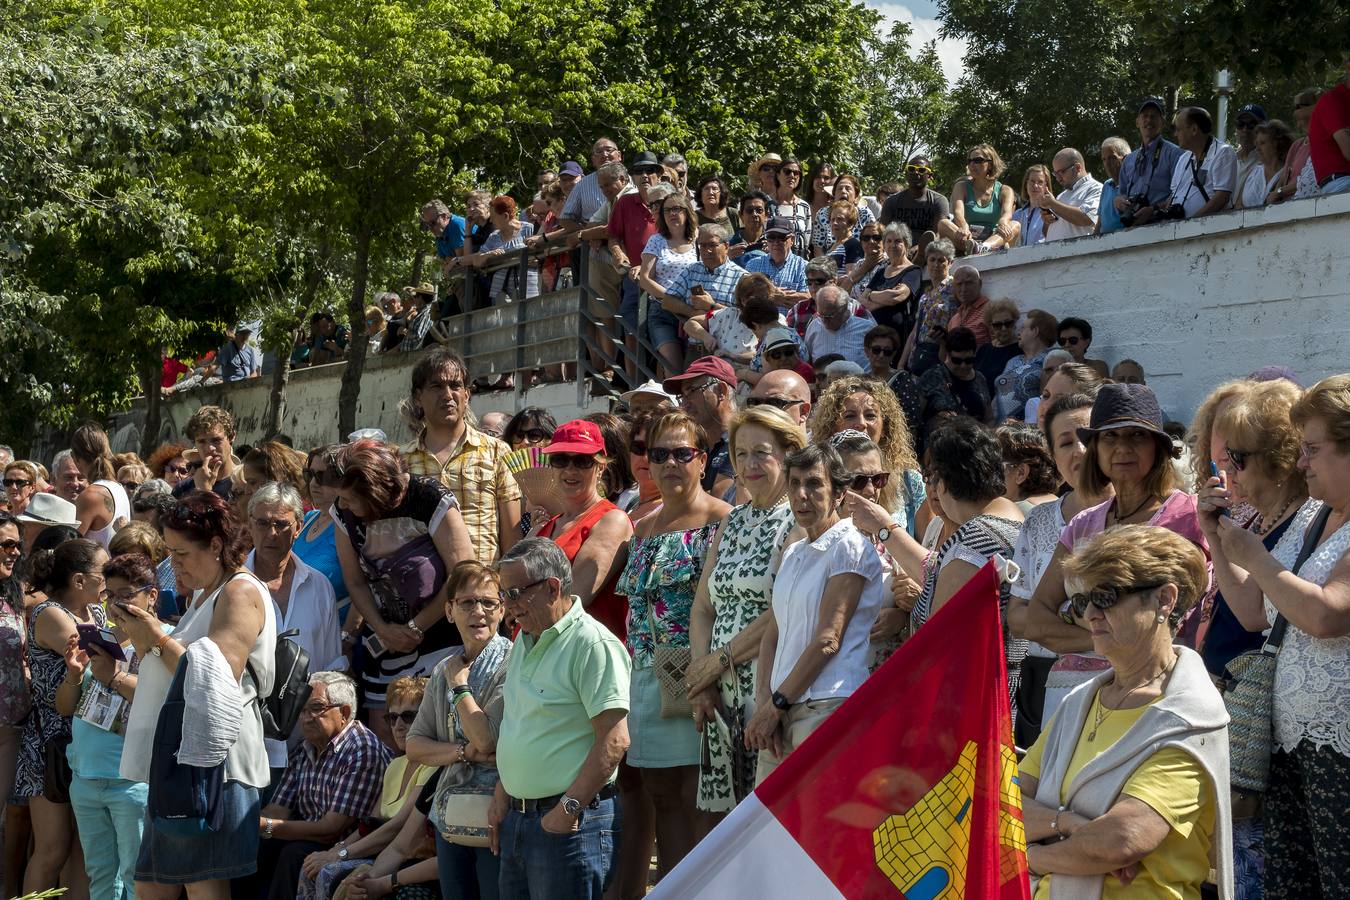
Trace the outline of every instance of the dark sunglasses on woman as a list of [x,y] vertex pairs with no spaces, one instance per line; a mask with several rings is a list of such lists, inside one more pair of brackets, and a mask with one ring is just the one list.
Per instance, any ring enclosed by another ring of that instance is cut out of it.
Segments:
[[701,452],[699,449],[691,447],[682,447],[672,448],[652,447],[647,450],[647,457],[652,464],[662,465],[673,458],[678,464],[686,465],[693,461]]
[[1141,585],[1100,587],[1084,593],[1075,593],[1069,598],[1073,609],[1077,615],[1082,616],[1086,611],[1089,604],[1101,610],[1109,609],[1117,603],[1123,597],[1133,594],[1149,591],[1161,586],[1158,582]]
[[549,456],[549,464],[552,468],[561,470],[571,468],[582,470],[589,470],[597,464],[594,455],[555,453]]
[[410,727],[416,720],[418,713],[416,710],[412,710],[399,713],[387,712],[384,715],[385,720],[392,729],[399,721]]
[[855,492],[860,492],[866,489],[869,481],[876,490],[880,490],[885,488],[889,482],[890,475],[889,471],[872,474],[860,474],[852,476],[850,487]]

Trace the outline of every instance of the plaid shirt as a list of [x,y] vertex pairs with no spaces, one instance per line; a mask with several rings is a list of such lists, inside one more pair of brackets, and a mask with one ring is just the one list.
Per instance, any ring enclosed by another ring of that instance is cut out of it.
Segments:
[[425,448],[424,433],[399,450],[408,463],[410,473],[438,478],[455,496],[477,559],[487,566],[496,560],[499,550],[499,504],[503,501],[518,501],[521,497],[520,488],[506,466],[505,459],[510,450],[505,443],[467,425],[464,438],[443,464]]
[[806,262],[802,257],[789,253],[782,265],[775,264],[769,255],[750,259],[744,266],[747,272],[762,274],[769,278],[775,286],[783,290],[797,292],[806,291]]
[[693,263],[680,272],[667,290],[668,294],[682,301],[687,301],[692,286],[701,285],[716,302],[725,306],[736,306],[735,289],[740,280],[747,272],[734,262],[729,260],[714,270],[708,270],[702,262]]
[[302,741],[290,753],[287,768],[272,799],[272,803],[289,809],[304,821],[317,821],[331,811],[361,819],[373,813],[381,792],[384,773],[390,759],[390,753],[376,735],[358,721],[354,721],[317,754],[307,741]]

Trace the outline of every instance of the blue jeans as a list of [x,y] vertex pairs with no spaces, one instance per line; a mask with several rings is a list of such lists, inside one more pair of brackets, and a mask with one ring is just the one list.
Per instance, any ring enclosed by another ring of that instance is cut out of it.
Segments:
[[146,813],[149,785],[120,779],[90,779],[74,776],[70,788],[70,801],[76,820],[90,886],[90,897],[129,900],[134,896],[134,874]]
[[489,848],[478,848],[449,843],[436,833],[435,842],[439,881],[442,900],[498,900],[499,892],[500,860]]
[[636,280],[624,274],[621,287],[621,301],[618,312],[619,316],[630,331],[635,334],[639,326],[639,305],[641,290]]
[[1350,191],[1350,175],[1344,175],[1333,179],[1319,189],[1319,196],[1330,196]]
[[522,813],[512,809],[502,823],[500,837],[500,897],[504,900],[600,900],[615,867],[621,819],[616,799],[611,797],[583,810],[578,831],[565,835],[555,835],[544,831],[540,825],[545,812]]

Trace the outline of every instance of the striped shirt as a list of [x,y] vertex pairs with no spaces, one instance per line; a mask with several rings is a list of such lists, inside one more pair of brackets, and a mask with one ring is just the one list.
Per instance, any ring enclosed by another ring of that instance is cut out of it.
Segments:
[[302,821],[312,822],[320,820],[330,811],[357,818],[365,818],[373,813],[382,788],[383,777],[391,754],[374,734],[358,721],[354,721],[316,753],[308,741],[302,741],[291,751],[287,767],[271,803],[290,809]]
[[789,253],[781,265],[774,263],[770,254],[751,259],[745,263],[744,267],[748,273],[756,273],[766,275],[775,286],[785,291],[796,292],[806,291],[806,262],[802,257]]
[[424,446],[425,433],[400,449],[411,474],[435,477],[455,494],[476,558],[487,566],[495,560],[500,549],[499,508],[502,501],[518,501],[521,497],[520,488],[506,466],[505,457],[511,451],[506,444],[466,424],[464,437],[443,464]]
[[568,196],[561,214],[563,220],[585,225],[589,223],[596,212],[607,201],[599,185],[597,172],[591,172],[583,177],[575,186]]
[[729,260],[716,269],[710,270],[701,262],[693,263],[679,273],[667,289],[667,293],[682,301],[687,301],[691,289],[696,285],[702,285],[714,301],[725,306],[736,306],[735,291],[740,279],[748,273],[734,262]]

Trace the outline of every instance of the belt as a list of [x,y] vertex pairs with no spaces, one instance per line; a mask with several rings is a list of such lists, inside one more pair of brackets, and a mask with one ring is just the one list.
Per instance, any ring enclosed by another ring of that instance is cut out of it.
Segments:
[[1336,179],[1346,177],[1350,177],[1350,172],[1337,172],[1329,175],[1320,180],[1318,183],[1319,188],[1325,187],[1327,184]]
[[[546,812],[552,809],[560,803],[564,795],[559,794],[553,796],[535,799],[522,799],[508,796],[509,808],[518,812],[525,813],[537,811]],[[611,783],[602,788],[586,807],[590,809],[597,809],[600,802],[616,796],[617,788]]]

